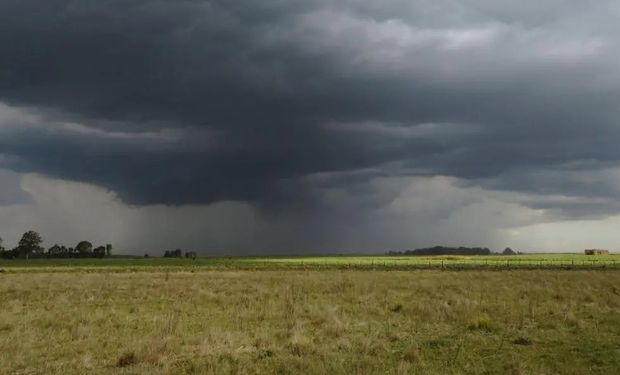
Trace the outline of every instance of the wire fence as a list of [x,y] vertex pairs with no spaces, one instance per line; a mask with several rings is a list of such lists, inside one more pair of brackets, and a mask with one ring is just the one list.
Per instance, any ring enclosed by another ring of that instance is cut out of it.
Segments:
[[483,269],[490,270],[549,269],[563,269],[567,270],[576,269],[620,270],[620,260],[572,260],[542,259],[538,260],[530,259],[493,260],[489,259],[480,260],[474,259],[460,259],[456,260],[444,259],[431,259],[417,260],[371,260],[349,261],[335,261],[325,260],[321,261],[311,260],[276,261],[267,260],[243,263],[233,262],[220,264],[221,268],[232,269],[298,269],[302,270],[323,269],[359,269],[382,270],[403,270],[426,269],[453,270]]
[[615,257],[611,259],[544,259],[528,258],[518,259],[484,258],[480,259],[472,258],[463,259],[429,258],[396,258],[398,259],[363,257],[352,259],[334,258],[305,258],[301,259],[289,258],[256,258],[252,259],[230,258],[200,258],[196,260],[189,259],[170,263],[146,261],[132,261],[125,264],[121,262],[79,263],[66,264],[59,262],[21,262],[13,264],[9,261],[0,264],[0,274],[7,272],[90,272],[187,271],[192,272],[214,270],[369,270],[495,270],[542,270],[546,269],[563,270],[620,270],[620,260]]

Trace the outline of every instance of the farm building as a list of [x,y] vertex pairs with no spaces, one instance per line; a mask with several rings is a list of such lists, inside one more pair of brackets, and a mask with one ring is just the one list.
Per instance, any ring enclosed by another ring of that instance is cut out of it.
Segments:
[[609,255],[609,251],[608,250],[598,249],[587,249],[583,252],[585,252],[585,255]]

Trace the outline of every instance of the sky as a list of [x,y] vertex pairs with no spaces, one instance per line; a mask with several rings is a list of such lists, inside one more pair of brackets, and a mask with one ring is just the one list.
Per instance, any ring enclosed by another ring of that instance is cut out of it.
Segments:
[[182,247],[205,255],[350,253],[395,251],[435,245],[507,247],[522,251],[580,251],[587,247],[620,249],[620,31],[620,3],[613,0],[545,0],[522,2],[496,0],[235,0],[0,0],[0,234],[6,247],[13,247],[25,230],[40,231],[48,247],[55,243],[72,245],[85,238],[96,244],[113,243],[117,253],[156,254]]

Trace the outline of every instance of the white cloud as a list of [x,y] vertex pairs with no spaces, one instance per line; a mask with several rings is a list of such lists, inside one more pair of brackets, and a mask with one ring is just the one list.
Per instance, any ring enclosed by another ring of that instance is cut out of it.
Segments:
[[608,249],[616,252],[620,251],[620,231],[620,214],[602,219],[590,220],[579,220],[545,223],[541,223],[515,228],[512,234],[512,242],[515,246],[533,251],[577,252],[587,248],[599,248]]

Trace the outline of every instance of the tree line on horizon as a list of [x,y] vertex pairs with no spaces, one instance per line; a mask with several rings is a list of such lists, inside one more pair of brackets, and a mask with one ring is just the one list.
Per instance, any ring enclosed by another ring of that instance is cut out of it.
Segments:
[[[462,247],[434,246],[434,247],[415,249],[416,250],[396,251],[391,251],[386,254],[389,255],[415,255],[419,256],[440,255],[491,255],[499,253],[493,253],[489,248],[473,247]],[[516,252],[510,248],[507,248],[499,254],[504,255],[517,255],[521,253]]]
[[[163,256],[165,258],[179,258],[183,257],[183,252],[180,248],[175,250],[166,250]],[[197,255],[198,254],[194,251],[185,251],[184,255],[187,259],[188,258],[196,259]]]
[[94,247],[92,243],[85,240],[81,241],[74,247],[68,247],[56,244],[46,250],[42,245],[43,240],[40,234],[31,230],[24,233],[18,244],[15,248],[8,250],[2,246],[2,238],[0,238],[0,258],[7,259],[54,258],[103,258],[111,255],[112,245],[110,244],[103,246]]

